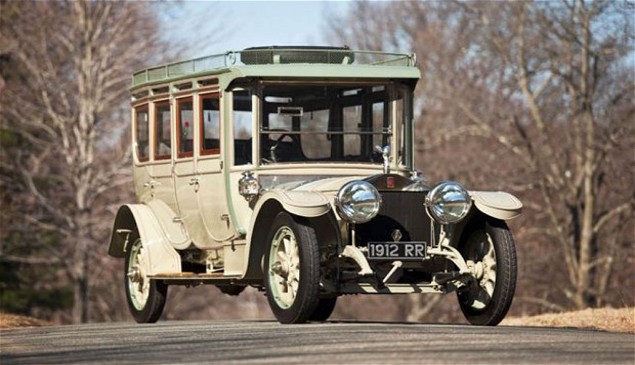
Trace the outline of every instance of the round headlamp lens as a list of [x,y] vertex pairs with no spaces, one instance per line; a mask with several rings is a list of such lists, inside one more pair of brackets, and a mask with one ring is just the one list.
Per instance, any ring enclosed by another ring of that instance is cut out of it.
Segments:
[[427,195],[425,203],[430,215],[438,222],[442,224],[450,224],[458,222],[464,218],[470,210],[472,203],[471,197],[465,188],[455,182],[443,182],[434,187]]
[[369,221],[375,217],[379,211],[381,203],[381,197],[375,187],[369,183],[364,181],[351,181],[343,186],[336,195],[335,200],[336,209],[341,218],[351,223],[364,223]]

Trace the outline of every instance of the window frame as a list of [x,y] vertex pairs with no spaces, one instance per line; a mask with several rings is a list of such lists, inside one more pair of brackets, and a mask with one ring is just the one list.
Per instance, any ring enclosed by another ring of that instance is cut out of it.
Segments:
[[[145,103],[139,104],[133,106],[133,114],[134,112],[133,121],[133,131],[135,147],[135,152],[136,158],[139,163],[145,163],[150,161],[150,155],[151,157],[150,148],[151,139],[150,134],[150,110],[149,103]],[[139,127],[138,115],[141,111],[145,111],[147,115],[146,128],[146,138],[148,152],[143,159],[141,152],[140,154],[139,142],[138,125]]]
[[192,138],[192,151],[181,152],[182,143],[181,132],[181,103],[191,102],[192,106],[192,133],[195,129],[194,122],[195,121],[194,114],[194,107],[193,96],[190,95],[176,98],[175,104],[176,118],[175,117],[176,125],[175,131],[176,135],[177,158],[192,158],[194,155],[194,135]]
[[[159,161],[170,160],[172,157],[173,146],[172,145],[172,119],[171,115],[172,111],[171,104],[169,99],[155,101],[153,106],[154,112],[153,120],[154,132],[153,140],[154,144],[154,151],[153,156],[155,161]],[[169,124],[170,128],[170,154],[160,155],[159,152],[160,143],[159,139],[158,116],[158,111],[159,107],[163,106],[167,105],[170,112],[169,114],[170,116]]]
[[[201,156],[219,156],[222,146],[222,136],[221,132],[222,116],[222,106],[220,100],[220,92],[209,92],[211,93],[199,94],[199,116],[198,120],[199,124],[199,152]],[[204,99],[213,99],[217,100],[219,108],[218,111],[218,124],[219,148],[211,148],[207,149],[205,148],[204,109]]]

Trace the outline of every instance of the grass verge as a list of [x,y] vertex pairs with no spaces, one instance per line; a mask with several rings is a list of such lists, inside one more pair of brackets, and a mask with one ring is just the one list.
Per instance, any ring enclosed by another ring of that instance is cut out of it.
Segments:
[[560,313],[545,314],[528,317],[511,317],[504,320],[500,325],[519,326],[559,327],[590,329],[627,333],[635,333],[635,307],[617,309],[611,308],[587,309],[579,311]]
[[53,323],[46,321],[22,315],[12,314],[4,312],[0,312],[0,329],[8,328],[31,327],[37,327],[44,326],[53,325]]

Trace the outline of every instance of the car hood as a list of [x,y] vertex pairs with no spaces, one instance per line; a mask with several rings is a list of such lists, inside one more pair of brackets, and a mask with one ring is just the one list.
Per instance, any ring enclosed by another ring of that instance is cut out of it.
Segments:
[[357,176],[277,176],[273,177],[269,176],[264,176],[260,178],[260,182],[264,190],[301,191],[305,191],[320,192],[326,195],[335,195],[341,186],[351,181],[364,179],[368,175],[359,175]]

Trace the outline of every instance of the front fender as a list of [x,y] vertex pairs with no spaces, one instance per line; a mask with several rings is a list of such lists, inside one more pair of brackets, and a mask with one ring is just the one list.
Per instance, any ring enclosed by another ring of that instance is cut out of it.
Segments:
[[471,191],[470,194],[477,209],[488,216],[503,220],[508,220],[516,217],[521,214],[523,206],[521,201],[512,194],[505,192],[495,192]]
[[311,218],[320,216],[330,211],[331,207],[328,199],[322,193],[310,191],[294,191],[272,190],[265,193],[259,200],[254,209],[254,216],[258,216],[259,209],[269,200],[274,199],[280,203],[285,210],[292,214],[299,216]]
[[[286,211],[294,215],[314,220],[318,222],[327,222],[320,226],[327,227],[329,220],[327,215],[332,211],[329,201],[324,195],[318,192],[304,191],[293,191],[271,190],[262,195],[255,206],[247,235],[247,247],[246,254],[247,264],[244,270],[243,279],[262,280],[262,262],[267,246],[266,239],[276,215],[282,211]],[[329,233],[325,227],[320,233],[328,237]]]
[[110,256],[124,258],[128,248],[136,238],[140,238],[146,254],[148,255],[146,274],[151,275],[161,273],[172,273],[181,272],[181,263],[180,256],[170,244],[164,234],[160,223],[150,207],[143,204],[129,204],[120,207],[116,217],[109,249]]

